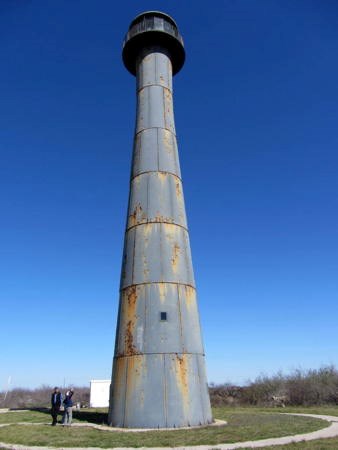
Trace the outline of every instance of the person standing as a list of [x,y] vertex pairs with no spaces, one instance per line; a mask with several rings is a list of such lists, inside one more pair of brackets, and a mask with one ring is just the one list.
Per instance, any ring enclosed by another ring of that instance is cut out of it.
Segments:
[[73,402],[72,397],[74,392],[71,388],[70,390],[66,392],[66,394],[65,398],[63,402],[64,408],[64,412],[62,424],[65,426],[66,425],[70,426],[72,421],[72,412]]
[[57,423],[57,417],[59,413],[62,401],[62,396],[57,386],[56,388],[55,386],[54,390],[51,395],[51,415],[53,420],[52,422],[52,426],[55,426]]

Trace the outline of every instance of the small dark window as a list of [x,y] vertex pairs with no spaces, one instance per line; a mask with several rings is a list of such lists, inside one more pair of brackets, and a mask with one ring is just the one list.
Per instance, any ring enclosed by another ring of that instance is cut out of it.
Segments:
[[160,312],[160,320],[163,321],[167,321],[167,312]]

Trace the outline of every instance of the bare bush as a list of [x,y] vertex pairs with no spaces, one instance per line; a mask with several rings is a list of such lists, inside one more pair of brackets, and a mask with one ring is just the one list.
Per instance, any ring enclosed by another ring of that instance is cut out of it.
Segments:
[[[325,366],[319,369],[303,370],[297,369],[287,376],[281,373],[271,376],[262,375],[245,386],[237,386],[229,383],[218,385],[211,385],[209,389],[212,406],[230,405],[234,406],[245,405],[274,406],[299,405],[303,406],[312,405],[333,404],[338,405],[338,370],[333,366]],[[4,392],[0,392],[0,408],[41,408],[50,406],[50,399],[53,387],[46,385],[33,389],[16,388],[9,391],[6,397]],[[74,387],[74,402],[89,406],[89,387]],[[61,389],[64,395],[67,389]]]
[[298,369],[294,371],[289,375],[285,375],[280,372],[275,375],[271,376],[262,375],[252,382],[249,382],[247,386],[241,387],[228,384],[222,385],[214,385],[210,386],[210,397],[213,405],[244,405],[275,406],[282,407],[287,405],[300,406],[331,404],[338,404],[338,370],[333,366],[325,366],[319,369],[303,370]]
[[316,405],[333,403],[334,404],[338,404],[338,370],[333,366],[328,366],[315,370],[310,370],[306,372],[299,370],[296,371],[287,378],[286,383],[286,388],[289,394],[289,400],[291,405]]
[[213,406],[232,405],[236,405],[240,404],[242,396],[243,390],[244,388],[236,386],[229,384],[224,384],[222,385],[214,385],[209,387],[210,399]]
[[[24,409],[25,408],[44,408],[50,406],[51,393],[55,387],[44,385],[38,388],[34,389],[15,388],[11,390],[7,394],[4,392],[0,392],[0,408]],[[73,387],[74,391],[74,396],[73,398],[75,403],[80,403],[83,405],[89,405],[89,387]],[[67,389],[60,389],[64,394]]]

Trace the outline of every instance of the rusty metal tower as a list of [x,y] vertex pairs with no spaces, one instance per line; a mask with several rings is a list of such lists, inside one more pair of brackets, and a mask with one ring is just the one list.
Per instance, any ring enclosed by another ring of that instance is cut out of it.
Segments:
[[121,427],[162,428],[193,426],[211,423],[212,419],[205,368],[204,352],[201,334],[180,170],[173,113],[172,88],[172,76],[182,68],[185,58],[183,41],[173,18],[161,12],[149,11],[136,17],[132,22],[123,44],[123,60],[126,67],[137,78],[137,111],[128,213],[125,237],[120,290],[120,299],[110,400],[109,425]]

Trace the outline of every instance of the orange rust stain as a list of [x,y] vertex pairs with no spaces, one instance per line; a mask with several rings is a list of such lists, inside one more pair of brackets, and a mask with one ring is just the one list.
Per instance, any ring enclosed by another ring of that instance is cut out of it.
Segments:
[[172,98],[171,93],[169,89],[165,88],[164,90],[165,94],[164,99],[164,112],[165,120],[166,120],[170,121],[169,126],[173,126],[172,121],[172,110],[171,112],[172,106]]
[[181,356],[177,355],[176,358],[177,367],[178,371],[178,376],[181,383],[185,388],[187,391],[188,387],[188,372],[187,365],[186,356],[187,355],[183,354]]
[[128,358],[128,371],[132,370],[134,372],[141,372],[142,365],[143,355],[135,355],[134,357],[130,358]]
[[178,263],[180,251],[180,247],[176,242],[173,247],[172,254],[172,259],[171,259],[173,271],[176,273],[178,268]]
[[169,113],[170,115],[171,111],[171,98],[168,94],[166,97],[167,97],[167,106],[166,110],[168,114]]
[[181,197],[182,195],[182,193],[180,183],[181,182],[177,181],[175,186],[176,190],[176,193],[177,197]]
[[129,226],[133,226],[137,224],[138,223],[140,223],[145,220],[146,216],[144,212],[143,211],[142,206],[139,204],[138,203],[135,207],[133,212],[129,216]]
[[178,227],[177,226],[173,224],[163,223],[162,226],[165,232],[165,239],[169,241],[169,242],[173,242],[173,241],[177,235],[178,229],[177,231]]
[[177,385],[181,393],[183,401],[183,406],[185,414],[186,414],[188,406],[189,395],[188,370],[188,363],[186,354],[180,355],[182,356],[176,355],[175,359],[175,363],[176,379]]
[[131,320],[127,322],[127,324],[125,334],[125,353],[128,355],[133,355],[137,353],[137,350],[134,345],[133,341],[133,337],[134,325]]
[[136,286],[132,286],[128,289],[127,294],[127,298],[128,304],[130,308],[133,308],[133,312],[135,312],[136,302],[138,297],[137,294]]
[[137,353],[137,349],[134,344],[134,333],[137,316],[136,317],[137,295],[137,290],[136,286],[131,286],[126,292],[126,299],[125,312],[124,310],[126,324],[124,340],[124,351],[126,355],[132,355]]
[[159,291],[159,296],[161,303],[163,303],[165,299],[167,292],[167,285],[164,283],[159,283],[158,287]]
[[165,91],[165,96],[166,100],[170,102],[172,101],[172,97],[171,92],[167,87],[164,91]]
[[175,220],[171,217],[165,217],[159,213],[158,212],[154,218],[155,223],[156,222],[161,222],[159,223],[166,222],[173,223],[174,221]]
[[[142,232],[143,237],[144,249],[146,250],[149,244],[149,236],[152,231],[152,224],[149,220],[149,222],[144,223],[140,231]],[[144,254],[143,257],[143,261],[145,267],[147,264],[146,258]]]
[[153,227],[151,223],[147,223],[143,226],[142,227],[143,235],[146,239],[148,237],[152,230],[152,226]]
[[162,222],[164,221],[164,217],[161,215],[160,214],[158,211],[156,215],[154,218],[155,221],[158,222]]
[[115,386],[119,386],[123,383],[125,379],[126,359],[124,358],[117,358],[114,362],[114,384]]
[[143,272],[145,279],[146,280],[149,274],[148,264],[147,259],[144,253],[142,257],[143,261]]
[[157,172],[157,175],[160,182],[163,183],[167,180],[167,174],[162,172]]
[[196,299],[196,293],[194,288],[190,286],[186,286],[184,287],[185,291],[186,302],[187,308],[189,308],[194,305],[195,305]]
[[126,395],[127,395],[126,402],[126,408],[130,400],[134,403],[136,394],[140,383],[142,378],[143,368],[144,367],[143,362],[143,355],[135,355],[128,358],[127,372],[127,376]]
[[134,226],[136,223],[136,214],[137,216],[136,208],[133,213],[129,216],[129,222],[130,226]]
[[166,130],[165,129],[163,136],[163,143],[166,150],[169,153],[173,152],[173,147],[170,132]]

